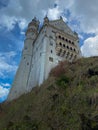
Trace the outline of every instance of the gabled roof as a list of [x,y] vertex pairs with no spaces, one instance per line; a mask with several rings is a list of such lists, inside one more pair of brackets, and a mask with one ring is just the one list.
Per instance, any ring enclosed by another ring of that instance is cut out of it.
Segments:
[[74,35],[75,36],[74,32],[73,32],[63,20],[61,17],[59,20],[49,21],[49,24],[62,31],[71,35]]

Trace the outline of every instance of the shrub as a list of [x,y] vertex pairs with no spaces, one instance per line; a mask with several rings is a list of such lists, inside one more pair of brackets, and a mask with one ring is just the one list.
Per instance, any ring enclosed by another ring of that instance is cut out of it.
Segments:
[[60,62],[59,65],[52,69],[52,72],[51,70],[50,75],[51,75],[55,77],[60,77],[60,76],[65,74],[66,70],[65,64],[67,66],[68,63],[66,61],[64,62]]
[[65,88],[69,82],[69,78],[64,75],[62,76],[58,79],[57,78],[56,84],[61,87],[64,87]]

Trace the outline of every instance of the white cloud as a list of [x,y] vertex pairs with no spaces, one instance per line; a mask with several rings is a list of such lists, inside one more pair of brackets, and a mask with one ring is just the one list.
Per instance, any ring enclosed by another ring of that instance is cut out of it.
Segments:
[[98,19],[98,9],[97,4],[98,6],[98,0],[92,0],[94,1],[85,0],[87,1],[83,0],[74,0],[74,1],[70,9],[73,16],[77,17],[80,22],[81,31],[83,31],[87,33],[98,33],[98,27],[97,29],[98,25],[98,21],[97,23]]
[[50,20],[54,20],[59,18],[62,12],[59,8],[58,6],[54,8],[49,8],[48,11],[47,16],[48,16]]
[[[74,19],[78,21],[78,25],[77,23],[75,24],[72,23],[71,26],[74,26],[71,28],[75,28],[78,32],[92,33],[95,33],[97,37],[98,31],[98,9],[97,4],[98,6],[98,0],[88,1],[90,0],[65,0],[48,0],[50,1],[42,0],[35,0],[37,1],[31,0],[27,1],[21,0],[10,0],[8,6],[1,9],[0,10],[0,14],[1,18],[0,21],[0,25],[7,27],[8,31],[9,30],[13,29],[17,21],[21,30],[21,34],[24,34],[23,30],[34,16],[38,17],[39,20],[42,20],[45,15],[47,14],[51,20],[56,19],[62,14],[65,19],[66,22],[66,19],[63,14],[64,14],[65,9],[69,9],[70,13],[71,13],[69,17],[70,21],[67,22],[71,22]],[[89,50],[89,55],[95,55],[96,53],[94,50],[90,51],[90,45],[87,47],[84,46],[88,46],[87,45],[85,40],[84,44],[85,45],[81,47],[83,48],[86,48],[88,52]],[[56,2],[57,6],[55,8],[54,5]],[[95,42],[94,41],[93,46],[96,46]],[[81,51],[84,53],[85,53],[84,49]],[[79,37],[83,39],[81,36]]]
[[6,74],[10,73],[15,72],[17,68],[17,67],[13,61],[12,63],[12,59],[15,55],[16,57],[16,53],[12,51],[11,52],[1,53],[0,54],[0,75],[1,77],[5,77],[9,75]]
[[94,56],[98,56],[98,35],[94,37],[91,37],[85,40],[84,43],[81,48],[81,53],[82,51],[83,56],[87,57]]
[[21,19],[18,21],[20,29],[23,30],[27,25],[27,21],[25,19]]
[[[80,1],[82,0],[75,1],[77,0],[53,0],[55,1],[51,0],[48,1],[44,0],[35,0],[37,1],[31,0],[27,1],[21,0],[14,0],[16,1],[10,0],[8,6],[0,10],[0,14],[1,18],[0,23],[1,24],[5,26],[9,29],[13,29],[14,26],[16,22],[18,22],[21,29],[24,29],[27,25],[28,22],[35,16],[37,16],[41,21],[48,12],[48,17],[49,15],[50,19],[55,19],[59,17],[63,11],[66,11],[63,9],[69,9],[72,15],[70,17],[76,18],[76,19],[80,21],[80,27],[81,31],[87,32],[88,33],[92,32],[93,33],[98,33],[98,28],[95,27],[98,27],[98,9],[97,4],[98,6],[98,1],[96,0],[91,1],[87,0],[86,1],[84,0]],[[54,9],[54,4],[57,3],[57,7],[55,8]]]
[[9,89],[5,88],[4,87],[0,85],[0,98],[4,98],[8,95],[9,91]]
[[9,87],[12,86],[8,83],[1,83],[1,86],[5,87]]
[[4,101],[7,97],[9,92],[9,89],[4,87],[1,85],[0,86],[0,103]]
[[44,15],[43,11],[45,11],[45,9],[47,13],[47,9],[51,7],[53,7],[53,6],[56,1],[57,0],[54,0],[54,3],[53,0],[45,1],[47,0],[35,0],[37,1],[31,0],[28,1],[24,0],[26,1],[22,0],[14,0],[16,1],[10,0],[8,6],[6,8],[2,8],[0,11],[1,21],[0,19],[0,24],[8,28],[6,29],[13,29],[14,26],[16,22],[18,22],[21,29],[24,29],[27,25],[28,21],[29,23],[31,19],[35,16],[36,16],[41,20],[43,19]]

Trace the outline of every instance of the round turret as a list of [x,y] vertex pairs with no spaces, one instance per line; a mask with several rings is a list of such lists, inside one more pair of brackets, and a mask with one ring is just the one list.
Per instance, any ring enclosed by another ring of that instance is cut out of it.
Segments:
[[38,33],[39,23],[40,23],[36,18],[35,16],[33,20],[32,18],[32,21],[28,24],[28,28],[26,32],[27,39],[28,38],[35,38],[36,37]]

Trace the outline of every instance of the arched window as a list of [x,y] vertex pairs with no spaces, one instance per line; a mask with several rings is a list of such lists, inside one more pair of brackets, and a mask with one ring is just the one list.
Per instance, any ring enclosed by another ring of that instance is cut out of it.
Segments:
[[69,42],[70,43],[71,43],[70,39]]
[[63,44],[63,47],[65,47],[65,44]]
[[53,58],[51,57],[49,57],[49,61],[53,62]]
[[67,49],[69,49],[69,46],[67,46]]
[[66,39],[66,42],[68,42],[68,39]]
[[62,39],[63,40],[65,40],[63,36]]
[[29,62],[27,62],[27,65],[29,65]]
[[70,50],[72,50],[72,47],[70,47]]
[[62,56],[64,56],[66,52],[65,49]]
[[75,51],[76,51],[75,47],[74,50]]
[[71,43],[74,45],[74,42]]
[[60,41],[59,45],[62,46],[62,43]]
[[61,36],[59,35],[60,40],[61,38]]

